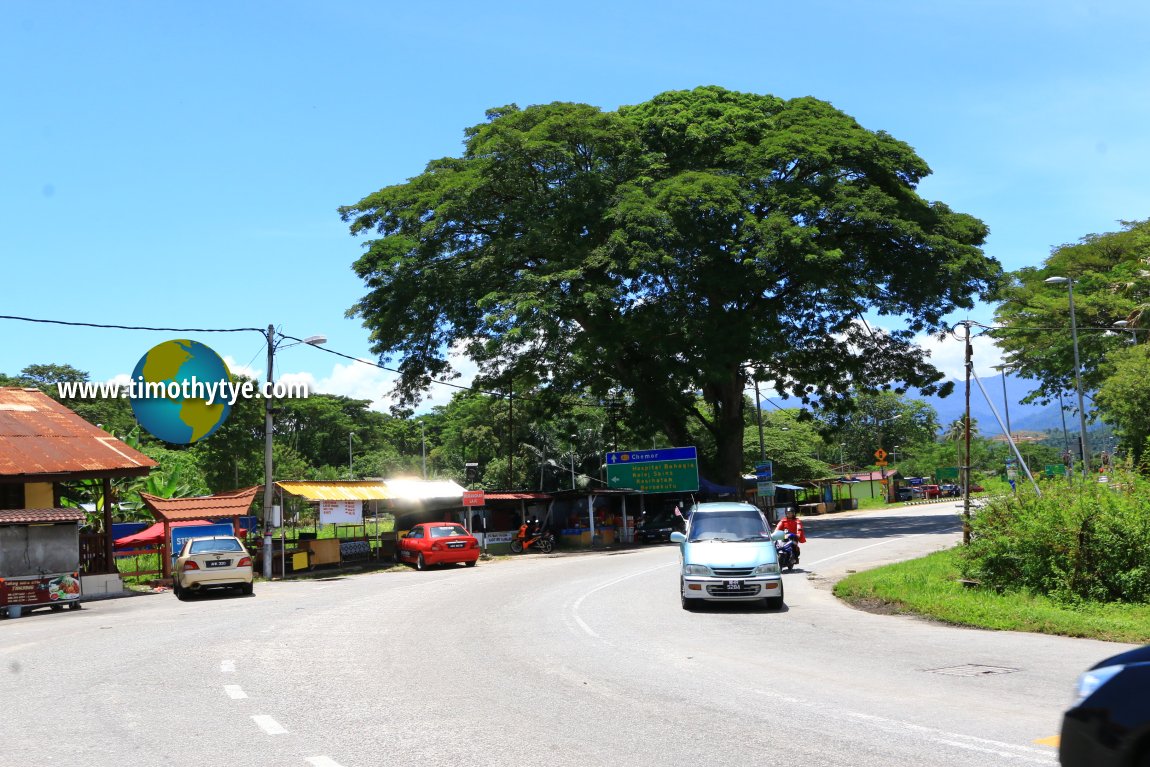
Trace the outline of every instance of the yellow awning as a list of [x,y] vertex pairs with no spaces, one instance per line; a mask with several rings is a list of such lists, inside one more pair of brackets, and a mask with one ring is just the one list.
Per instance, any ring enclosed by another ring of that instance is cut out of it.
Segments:
[[386,483],[379,481],[343,481],[331,482],[309,481],[282,481],[275,484],[286,493],[304,498],[310,501],[335,500],[386,500],[393,497],[388,491]]

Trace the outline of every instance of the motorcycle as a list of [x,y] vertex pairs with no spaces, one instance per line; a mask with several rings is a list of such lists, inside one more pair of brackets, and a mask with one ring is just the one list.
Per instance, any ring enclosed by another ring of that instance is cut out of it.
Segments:
[[547,554],[553,550],[555,543],[555,537],[549,530],[538,532],[525,532],[515,538],[511,541],[510,548],[513,553],[521,553],[532,546],[536,546],[542,553]]
[[779,562],[780,569],[791,571],[799,561],[799,550],[797,537],[794,533],[785,532],[781,540],[776,540],[775,544]]

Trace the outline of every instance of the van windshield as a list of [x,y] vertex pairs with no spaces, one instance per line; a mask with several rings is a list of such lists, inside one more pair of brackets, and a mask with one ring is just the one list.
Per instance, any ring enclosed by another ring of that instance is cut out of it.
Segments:
[[689,541],[694,542],[713,540],[718,541],[760,541],[769,539],[770,533],[761,514],[750,510],[733,510],[692,514]]

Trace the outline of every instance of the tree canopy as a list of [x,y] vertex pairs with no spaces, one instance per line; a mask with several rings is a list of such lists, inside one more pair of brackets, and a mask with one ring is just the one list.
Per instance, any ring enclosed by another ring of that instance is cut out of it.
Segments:
[[1072,278],[1082,384],[1086,393],[1098,392],[1103,418],[1116,426],[1123,437],[1123,444],[1140,458],[1147,434],[1141,403],[1147,401],[1145,370],[1145,352],[1129,351],[1131,346],[1146,347],[1150,324],[1150,221],[1124,222],[1120,231],[1087,235],[1077,242],[1057,246],[1041,267],[1029,267],[1011,273],[998,294],[1001,301],[995,316],[999,327],[992,332],[1011,370],[1038,383],[1028,400],[1048,402],[1075,388],[1074,342],[1070,328],[1068,284],[1045,282],[1050,277]]
[[[558,407],[576,395],[601,398],[620,393],[629,404],[628,419],[654,423],[675,443],[684,445],[693,422],[714,436],[722,482],[734,482],[743,462],[744,388],[752,376],[776,391],[822,408],[847,408],[857,390],[916,387],[931,394],[943,378],[911,341],[916,332],[942,332],[945,315],[987,295],[999,277],[999,265],[979,249],[988,231],[981,221],[919,196],[915,187],[931,171],[911,147],[881,131],[869,131],[830,104],[810,97],[790,100],[704,87],[661,94],[648,102],[607,112],[586,104],[555,103],[521,109],[513,105],[488,111],[486,122],[468,129],[463,157],[433,160],[422,174],[339,209],[354,234],[377,233],[354,266],[369,292],[349,310],[370,329],[373,351],[400,369],[397,392],[414,401],[432,378],[452,375],[447,352],[457,348],[480,365],[480,385],[517,380]],[[899,330],[875,332],[862,319],[866,313],[898,317]]]

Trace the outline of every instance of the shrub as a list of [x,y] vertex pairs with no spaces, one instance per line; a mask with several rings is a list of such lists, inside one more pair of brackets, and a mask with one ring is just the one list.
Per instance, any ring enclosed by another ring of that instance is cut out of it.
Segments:
[[990,501],[972,520],[971,544],[963,549],[963,574],[999,591],[1027,590],[1067,602],[1087,601],[1150,603],[1150,486],[1137,476],[1121,476],[1107,484],[1058,481],[1043,483],[1041,496],[1020,485],[1017,495],[1000,496]]

